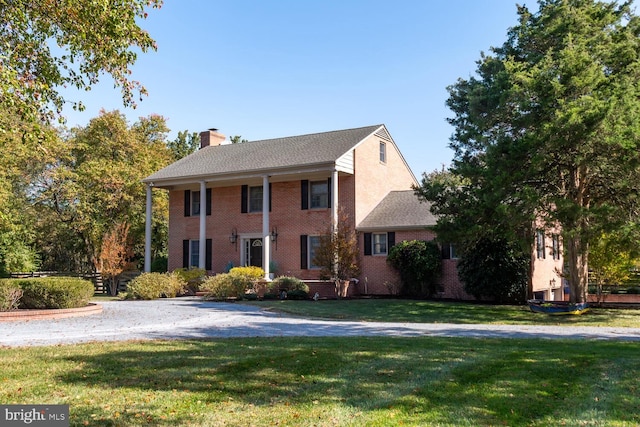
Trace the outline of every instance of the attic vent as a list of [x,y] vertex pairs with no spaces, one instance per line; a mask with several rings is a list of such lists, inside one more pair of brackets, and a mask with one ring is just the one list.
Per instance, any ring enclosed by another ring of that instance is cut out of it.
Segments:
[[387,128],[381,127],[374,135],[378,137],[386,140],[391,141],[391,138],[389,134],[386,129]]

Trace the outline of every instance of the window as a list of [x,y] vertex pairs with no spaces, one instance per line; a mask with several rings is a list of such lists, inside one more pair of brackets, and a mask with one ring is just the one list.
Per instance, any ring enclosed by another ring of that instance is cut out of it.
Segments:
[[372,237],[373,249],[372,251],[373,255],[387,255],[387,233],[372,233]]
[[560,258],[560,238],[558,234],[553,234],[552,237],[552,256],[554,260],[559,260]]
[[200,214],[200,191],[192,191],[191,194],[191,215],[194,216],[199,216]]
[[320,245],[321,240],[320,236],[308,236],[308,263],[309,269],[317,269],[322,268],[314,263],[314,259],[317,251]]
[[545,238],[544,231],[542,230],[536,230],[536,244],[537,258],[540,259],[545,259]]
[[329,205],[329,194],[328,181],[316,181],[310,182],[310,204],[311,208],[327,208]]
[[263,186],[257,186],[255,187],[249,187],[249,212],[262,212],[263,206]]
[[311,208],[319,209],[320,208],[331,208],[331,178],[320,181],[301,180],[301,209],[304,210]]
[[199,240],[190,240],[189,255],[189,267],[198,267],[199,265]]
[[[202,199],[200,191],[185,190],[184,195],[184,216],[199,216],[202,206],[205,201]],[[206,215],[211,215],[211,189],[206,189]]]
[[364,256],[375,255],[384,255],[388,254],[389,249],[395,245],[395,232],[386,232],[381,233],[364,233]]
[[382,163],[386,163],[386,143],[382,142],[380,142],[379,146],[380,154],[379,152],[380,158],[380,162]]
[[454,244],[452,243],[443,243],[441,247],[442,255],[442,259],[458,259],[456,248]]
[[[183,268],[199,267],[200,249],[199,241],[197,238],[193,240],[183,240]],[[212,270],[212,239],[205,239],[205,270]]]

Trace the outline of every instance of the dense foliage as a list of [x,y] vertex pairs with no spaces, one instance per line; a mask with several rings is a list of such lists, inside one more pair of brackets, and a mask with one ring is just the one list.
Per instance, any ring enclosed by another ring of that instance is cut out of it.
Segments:
[[7,282],[17,285],[22,291],[22,295],[19,301],[19,308],[26,309],[60,309],[85,307],[94,294],[94,286],[92,282],[84,279],[68,277],[40,277],[38,278],[10,279],[3,279]]
[[476,76],[459,80],[449,88],[448,104],[455,116],[448,121],[456,128],[451,140],[455,158],[449,172],[456,178],[445,182],[426,175],[418,192],[424,198],[433,202],[433,212],[441,215],[441,227],[468,231],[479,236],[502,236],[511,241],[533,243],[533,224],[536,217],[561,228],[567,262],[571,301],[585,301],[587,292],[589,243],[594,236],[626,226],[637,229],[640,210],[640,89],[640,19],[632,11],[632,2],[613,3],[588,0],[539,0],[539,11],[533,14],[524,6],[518,6],[519,23],[508,31],[506,43],[479,58]]
[[135,278],[128,284],[126,293],[124,296],[125,299],[134,299],[151,300],[164,297],[171,298],[178,296],[185,290],[186,283],[176,274],[172,273],[143,273]]
[[488,299],[502,303],[524,303],[526,298],[526,291],[529,278],[530,256],[527,252],[522,252],[518,246],[509,242],[503,238],[492,239],[484,237],[467,247],[461,255],[457,266],[460,280],[464,283],[464,290],[478,299]]
[[402,284],[401,294],[412,297],[429,297],[436,293],[436,278],[441,274],[441,252],[437,243],[432,241],[411,240],[413,241],[403,241],[390,248],[387,260],[390,265],[398,271]]
[[[146,9],[161,6],[162,0],[125,0],[117,2],[100,2],[76,0],[52,1],[13,0],[0,2],[0,40],[0,111],[14,115],[22,121],[36,124],[51,121],[62,109],[67,100],[60,93],[61,87],[72,87],[82,90],[89,90],[105,73],[111,77],[115,86],[121,88],[124,105],[135,106],[135,98],[147,92],[139,82],[131,80],[131,67],[137,59],[136,49],[145,52],[156,49],[155,41],[138,24],[148,16]],[[22,131],[0,125],[1,134]],[[40,132],[24,136],[39,139]],[[72,102],[75,108],[83,108],[81,102]]]

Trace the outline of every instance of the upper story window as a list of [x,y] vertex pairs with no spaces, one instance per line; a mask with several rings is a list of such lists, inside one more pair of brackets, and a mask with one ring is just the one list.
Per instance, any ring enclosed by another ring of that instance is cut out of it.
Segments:
[[540,259],[545,259],[545,238],[544,231],[542,230],[536,230],[536,246],[537,258]]
[[191,216],[195,216],[200,214],[200,208],[201,204],[200,191],[192,191],[191,194]]
[[249,212],[262,212],[263,206],[263,186],[256,186],[254,187],[249,187]]
[[381,141],[379,145],[379,149],[380,153],[379,154],[381,163],[386,163],[386,143],[382,142]]
[[301,182],[301,207],[303,210],[310,209],[331,208],[331,178],[328,179],[315,181],[303,180]]
[[329,194],[328,181],[324,180],[325,181],[314,181],[310,182],[310,208],[327,208],[329,205]]
[[560,248],[560,236],[557,234],[553,234],[552,237],[552,256],[554,260],[559,260],[561,255]]
[[[197,191],[185,190],[184,195],[184,216],[199,216],[203,205],[205,204],[205,200],[203,200],[201,192]],[[211,215],[211,189],[206,189],[206,215]]]
[[[254,212],[262,212],[263,208],[263,186],[255,186],[241,185],[241,213]],[[271,211],[271,203],[272,183],[269,183],[268,189],[269,211]]]

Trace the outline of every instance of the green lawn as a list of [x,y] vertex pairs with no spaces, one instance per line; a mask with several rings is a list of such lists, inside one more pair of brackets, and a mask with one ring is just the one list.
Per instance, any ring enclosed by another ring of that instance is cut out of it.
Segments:
[[640,327],[640,310],[605,309],[593,308],[588,313],[581,315],[552,316],[532,313],[527,306],[518,306],[411,300],[391,299],[354,299],[346,300],[295,301],[289,300],[242,302],[272,310],[303,316],[330,319],[372,321],[471,324],[475,323],[496,324],[527,324],[589,326]]
[[596,341],[442,338],[349,338],[251,338],[241,339],[105,343],[13,349],[0,348],[0,402],[22,404],[69,404],[72,426],[131,426],[148,425],[171,426],[397,426],[484,426],[495,425],[522,426],[627,426],[640,425],[640,343]]

